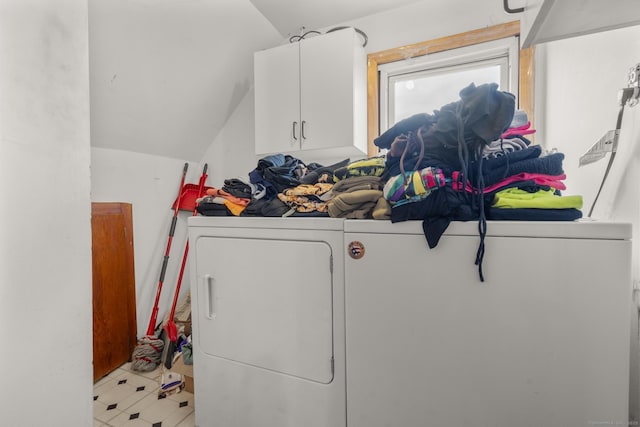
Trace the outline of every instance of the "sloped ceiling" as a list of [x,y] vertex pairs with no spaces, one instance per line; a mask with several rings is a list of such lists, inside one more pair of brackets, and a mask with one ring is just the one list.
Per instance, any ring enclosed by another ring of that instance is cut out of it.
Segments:
[[258,10],[247,0],[89,0],[91,118],[91,146],[124,150],[195,161],[199,161],[226,121],[249,90],[253,80],[253,52],[279,44],[283,38]]
[[91,146],[137,152],[194,161],[199,161],[235,109],[251,88],[253,80],[253,52],[277,45],[285,41],[289,34],[298,34],[301,26],[311,29],[335,25],[348,20],[403,6],[417,0],[107,0],[89,0],[89,34],[91,113]]
[[306,30],[312,30],[334,25],[350,20],[367,16],[419,2],[420,0],[250,0],[255,6],[276,28],[284,36],[300,34],[300,29],[304,26]]

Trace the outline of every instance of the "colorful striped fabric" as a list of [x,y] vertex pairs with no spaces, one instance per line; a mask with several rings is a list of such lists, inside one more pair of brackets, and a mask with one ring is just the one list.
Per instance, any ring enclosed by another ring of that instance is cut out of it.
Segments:
[[415,201],[424,199],[437,189],[446,185],[446,180],[443,172],[440,168],[432,167],[428,167],[418,171],[405,172],[404,176],[402,175],[397,175],[389,179],[385,185],[383,191],[384,198],[392,205],[400,202]]

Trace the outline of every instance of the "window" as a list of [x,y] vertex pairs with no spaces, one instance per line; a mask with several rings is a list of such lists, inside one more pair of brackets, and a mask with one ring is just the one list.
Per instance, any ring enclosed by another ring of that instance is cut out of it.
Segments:
[[416,58],[379,65],[380,101],[380,133],[397,122],[414,114],[425,112],[429,113],[443,105],[459,100],[459,91],[473,81],[476,85],[495,82],[504,90],[517,94],[518,80],[518,39],[513,37],[455,49]]
[[501,89],[516,94],[519,108],[524,109],[533,122],[533,97],[532,48],[519,50],[519,23],[518,21],[376,53],[369,54],[368,86],[369,156],[377,155],[378,150],[373,143],[374,138],[399,120],[420,112],[430,112],[448,103],[459,99],[459,91],[473,81],[476,85],[492,82],[498,83]]

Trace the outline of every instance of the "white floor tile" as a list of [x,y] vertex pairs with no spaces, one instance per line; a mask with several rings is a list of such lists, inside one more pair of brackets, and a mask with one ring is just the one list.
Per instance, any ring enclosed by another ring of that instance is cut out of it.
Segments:
[[109,405],[99,401],[94,401],[94,418],[104,423],[108,423],[111,419],[119,415],[122,411],[117,408],[109,409]]
[[178,409],[177,404],[166,399],[158,399],[157,394],[149,394],[148,396],[125,410],[129,414],[138,414],[139,418],[152,423],[161,422],[171,414],[171,412]]
[[[94,427],[152,427],[154,423],[162,422],[162,427],[193,427],[195,423],[193,394],[188,392],[174,393],[162,399],[158,399],[158,391],[160,386],[161,368],[145,373],[130,370],[130,363],[127,363],[96,383],[94,387],[94,396],[98,396],[94,403]],[[114,408],[109,410],[109,404]]]
[[[131,417],[131,414],[122,413],[117,417],[110,421],[110,425],[113,427],[150,427],[154,424],[140,418]],[[167,425],[166,427],[172,427]]]
[[194,399],[194,395],[191,393],[184,391],[182,391],[182,392],[169,395],[167,398],[178,402],[188,401],[190,406],[193,406]]
[[106,393],[106,392],[117,385],[117,383],[114,379],[106,377],[104,378],[94,385],[94,396]]
[[[184,408],[185,410],[171,413],[169,417],[162,421],[162,426],[169,426],[173,427],[181,424],[185,419],[194,414],[193,407],[189,411]],[[195,426],[192,423],[191,427]]]
[[195,412],[192,412],[187,418],[181,422],[175,427],[194,427],[195,425]]
[[107,375],[99,380],[94,384],[94,388],[102,385],[107,382],[110,382],[112,379]]
[[115,386],[110,388],[105,392],[97,395],[98,397],[98,401],[108,404],[119,403],[127,398],[132,395],[136,394],[136,388],[128,384],[124,383],[125,384],[119,384]]

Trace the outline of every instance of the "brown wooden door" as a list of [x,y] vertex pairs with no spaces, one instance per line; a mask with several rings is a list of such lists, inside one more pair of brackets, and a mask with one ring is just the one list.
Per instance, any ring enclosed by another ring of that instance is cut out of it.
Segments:
[[132,205],[125,203],[92,203],[92,248],[93,270],[93,349],[94,381],[98,380],[129,360],[136,344],[136,313],[132,213]]

